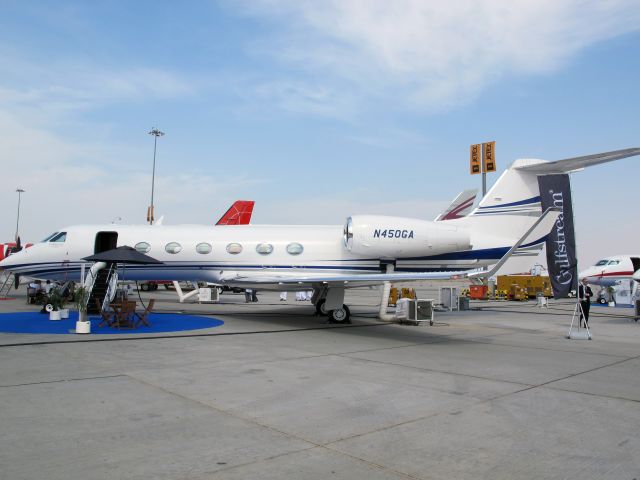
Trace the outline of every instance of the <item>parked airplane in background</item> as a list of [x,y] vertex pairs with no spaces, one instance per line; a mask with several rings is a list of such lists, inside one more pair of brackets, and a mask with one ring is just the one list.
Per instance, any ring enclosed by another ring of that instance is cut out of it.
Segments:
[[587,278],[588,283],[601,286],[613,286],[625,280],[630,280],[634,273],[640,270],[640,254],[635,255],[617,255],[608,257],[599,261],[594,265],[583,270],[579,274],[580,278]]
[[[203,281],[222,285],[265,290],[314,290],[312,301],[318,311],[326,312],[336,321],[348,320],[350,310],[344,303],[345,289],[384,284],[390,282],[451,278],[458,275],[492,275],[507,258],[521,250],[540,249],[559,214],[558,210],[541,211],[538,175],[573,171],[592,165],[640,154],[639,148],[550,162],[534,159],[517,160],[504,172],[470,215],[463,218],[437,222],[413,218],[362,215],[348,217],[344,226],[274,225],[226,226],[89,225],[64,228],[50,236],[47,240],[0,262],[0,267],[18,274],[55,279],[79,279],[84,257],[127,244],[163,262],[156,265],[134,265],[126,267],[126,279],[182,280]],[[98,263],[90,267],[94,274],[107,265]],[[478,268],[493,265],[491,272],[479,273]]]
[[441,214],[436,217],[435,221],[441,221],[457,219],[468,215],[471,211],[477,195],[478,189],[467,189],[459,194],[445,210]]
[[24,247],[18,242],[9,242],[0,244],[0,261],[12,254],[22,250],[22,248],[30,248],[33,244],[28,242]]
[[250,224],[252,214],[255,202],[251,201],[237,200],[218,221],[215,225],[245,225]]

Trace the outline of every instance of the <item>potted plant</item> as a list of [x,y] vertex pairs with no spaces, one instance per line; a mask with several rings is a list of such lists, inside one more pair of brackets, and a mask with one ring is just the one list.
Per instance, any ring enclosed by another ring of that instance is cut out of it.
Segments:
[[615,287],[611,286],[610,286],[606,288],[609,295],[609,299],[608,306],[613,307],[615,307],[615,294],[616,290]]
[[68,299],[67,297],[61,294],[60,293],[60,298],[59,307],[61,319],[68,319],[69,317],[69,309],[65,308],[66,302],[67,304]]
[[87,306],[90,296],[90,292],[83,286],[82,286],[75,290],[74,298],[74,302],[78,310],[78,319],[76,323],[76,333],[81,334],[86,334],[90,333],[91,324],[87,314]]
[[50,292],[49,297],[49,301],[47,307],[47,311],[49,311],[49,320],[61,320],[61,309],[63,305],[64,301],[62,297],[61,293],[58,288],[53,288]]

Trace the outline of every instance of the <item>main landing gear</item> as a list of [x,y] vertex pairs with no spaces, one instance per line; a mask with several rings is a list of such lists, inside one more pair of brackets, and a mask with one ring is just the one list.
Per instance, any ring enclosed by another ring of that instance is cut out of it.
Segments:
[[319,315],[328,316],[329,323],[333,323],[346,324],[350,323],[350,310],[347,305],[343,304],[342,307],[331,310],[327,310],[325,307],[326,299],[320,299],[316,304],[316,313]]

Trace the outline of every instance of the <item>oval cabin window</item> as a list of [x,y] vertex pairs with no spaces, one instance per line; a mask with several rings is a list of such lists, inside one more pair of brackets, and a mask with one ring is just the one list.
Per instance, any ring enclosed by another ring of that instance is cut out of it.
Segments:
[[212,249],[212,246],[208,243],[199,243],[196,247],[196,249],[197,253],[202,254],[207,254],[211,253]]
[[170,242],[172,243],[168,243],[165,247],[166,252],[171,254],[175,254],[179,253],[182,249],[182,247],[179,243],[175,242]]
[[146,254],[150,251],[150,244],[146,242],[138,242],[134,247],[138,252]]
[[272,253],[273,251],[273,245],[265,243],[261,243],[256,246],[256,252],[262,255],[267,255]]
[[242,246],[238,243],[231,243],[227,245],[226,249],[229,254],[238,254],[242,252]]
[[287,245],[286,250],[289,254],[294,255],[298,255],[302,253],[304,249],[302,245],[300,243],[294,242]]

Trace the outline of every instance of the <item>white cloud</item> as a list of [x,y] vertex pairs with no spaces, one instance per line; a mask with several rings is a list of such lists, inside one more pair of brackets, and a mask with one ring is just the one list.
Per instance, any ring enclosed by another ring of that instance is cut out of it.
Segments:
[[171,98],[193,94],[196,90],[195,82],[176,73],[154,68],[120,66],[111,68],[84,63],[75,63],[67,61],[53,61],[41,63],[20,53],[3,47],[0,51],[0,108],[5,109],[37,110],[39,116],[46,115],[50,117],[79,110],[94,109],[109,103],[121,101],[142,101],[150,98],[157,99]]
[[[394,99],[408,107],[431,110],[445,108],[469,101],[487,86],[504,75],[542,73],[559,68],[580,50],[598,41],[640,29],[640,10],[637,0],[612,0],[597,2],[586,2],[579,0],[523,0],[508,2],[501,0],[472,0],[449,2],[434,0],[328,0],[320,2],[309,0],[263,0],[245,3],[245,12],[277,21],[277,33],[267,42],[262,38],[252,48],[260,55],[273,55],[300,78],[305,78],[310,90],[323,92],[323,96],[336,100],[338,104],[351,104],[360,97]],[[315,114],[313,101],[308,111]],[[296,90],[305,91],[299,84]]]

